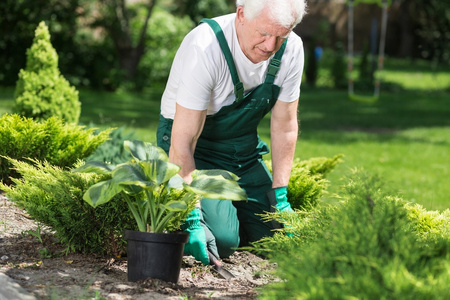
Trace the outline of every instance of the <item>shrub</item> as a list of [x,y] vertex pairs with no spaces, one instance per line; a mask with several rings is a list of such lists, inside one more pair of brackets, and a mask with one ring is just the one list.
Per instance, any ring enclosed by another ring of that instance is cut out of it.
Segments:
[[103,177],[92,173],[88,174],[74,173],[52,165],[47,162],[32,161],[33,164],[16,160],[8,159],[22,176],[22,179],[13,179],[15,186],[8,186],[0,184],[0,188],[6,191],[8,198],[27,211],[31,218],[52,228],[58,241],[68,248],[67,250],[88,253],[117,256],[124,252],[125,248],[121,236],[124,228],[135,229],[135,222],[128,210],[125,200],[117,196],[112,201],[94,209],[82,197],[89,187],[101,180]]
[[293,236],[291,238],[277,234],[258,244],[258,247],[269,249],[271,258],[278,266],[276,273],[281,279],[278,283],[267,285],[264,289],[261,299],[393,299],[448,299],[450,295],[448,288],[450,269],[450,250],[449,212],[433,214],[426,213],[423,209],[410,209],[403,200],[393,196],[384,189],[385,184],[377,177],[356,171],[344,187],[340,204],[332,206],[323,206],[318,210],[295,215],[297,217],[284,220]]
[[[294,162],[288,186],[288,198],[292,208],[296,209],[305,210],[310,209],[317,205],[318,202],[327,187],[328,182],[325,178],[336,166],[340,162],[343,155],[337,155],[332,158],[321,157],[313,158],[303,161],[297,158]],[[268,166],[269,170],[271,170],[271,162],[265,162]]]
[[78,123],[81,110],[81,104],[78,98],[78,93],[60,73],[58,67],[58,56],[50,41],[50,35],[47,27],[44,22],[41,22],[35,32],[35,36],[32,46],[27,51],[27,57],[26,68],[20,70],[15,92],[15,112],[26,117],[32,118],[36,120],[45,120],[52,116],[56,116],[61,118],[70,123]]
[[65,168],[70,168],[75,164],[77,160],[87,157],[96,150],[98,146],[108,139],[110,130],[106,130],[95,136],[93,133],[95,129],[85,129],[84,127],[71,124],[66,124],[60,119],[56,117],[51,117],[43,122],[39,122],[14,114],[5,114],[0,119],[0,179],[5,183],[10,183],[9,177],[13,177],[17,178],[19,175],[16,171],[11,169],[11,163],[4,157],[8,157],[23,161],[26,158],[32,158],[41,161],[45,160],[53,165]]

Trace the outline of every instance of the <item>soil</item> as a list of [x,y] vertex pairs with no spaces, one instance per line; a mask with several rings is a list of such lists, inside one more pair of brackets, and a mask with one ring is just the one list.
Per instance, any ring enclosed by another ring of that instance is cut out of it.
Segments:
[[190,256],[184,256],[179,280],[177,284],[162,281],[150,278],[144,281],[132,282],[127,282],[127,263],[126,258],[109,259],[90,255],[75,253],[64,254],[64,247],[57,243],[52,234],[51,229],[38,224],[29,217],[26,212],[0,194],[0,271],[10,277],[26,290],[38,299],[183,299],[256,299],[259,293],[258,288],[266,284],[278,280],[269,273],[275,267],[264,259],[246,251],[237,251],[229,258],[223,260],[224,267],[232,273],[235,277],[229,280],[223,279],[209,266],[205,266]]

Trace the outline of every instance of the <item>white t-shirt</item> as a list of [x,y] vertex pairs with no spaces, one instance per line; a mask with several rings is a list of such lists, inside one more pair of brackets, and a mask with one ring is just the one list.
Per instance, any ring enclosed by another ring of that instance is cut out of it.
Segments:
[[[177,103],[183,107],[195,110],[207,110],[208,115],[216,113],[224,106],[232,104],[235,100],[233,83],[227,63],[214,32],[208,24],[202,23],[187,34],[179,48],[173,62],[167,84],[162,97],[161,108],[161,114],[166,118],[173,119]],[[281,87],[278,101],[291,102],[297,100],[300,94],[300,85],[304,62],[303,44],[301,38],[292,31],[289,36],[279,71],[273,83]],[[245,93],[264,82],[270,60],[254,64],[246,57],[238,43],[235,26],[235,13],[215,18],[214,19],[221,27],[233,57],[239,77],[244,86]]]

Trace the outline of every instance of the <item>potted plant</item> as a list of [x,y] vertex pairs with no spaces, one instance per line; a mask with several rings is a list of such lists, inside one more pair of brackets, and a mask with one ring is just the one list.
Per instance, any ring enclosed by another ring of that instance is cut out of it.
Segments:
[[136,220],[138,231],[125,230],[124,236],[127,241],[128,273],[128,281],[135,281],[151,277],[177,283],[183,255],[184,245],[188,240],[189,234],[179,230],[181,224],[201,197],[234,200],[246,200],[246,195],[243,189],[237,183],[238,177],[234,174],[224,170],[195,170],[192,175],[192,181],[189,185],[179,176],[180,166],[169,162],[168,157],[164,150],[149,143],[140,141],[124,141],[124,149],[131,154],[132,160],[116,165],[101,162],[89,161],[73,172],[92,172],[105,175],[105,179],[90,187],[84,195],[83,199],[94,207],[106,203],[119,193],[123,193],[130,211]]

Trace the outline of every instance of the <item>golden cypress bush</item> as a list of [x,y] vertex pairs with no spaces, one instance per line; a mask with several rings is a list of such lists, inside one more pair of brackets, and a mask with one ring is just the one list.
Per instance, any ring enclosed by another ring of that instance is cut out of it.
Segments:
[[6,158],[10,158],[25,161],[29,158],[41,161],[46,161],[56,166],[64,168],[71,168],[78,160],[83,159],[91,155],[101,144],[107,140],[112,129],[108,129],[95,134],[95,128],[86,129],[85,127],[73,124],[68,124],[56,117],[51,117],[44,121],[40,122],[15,114],[6,114],[0,117],[0,180],[7,184],[11,183],[10,177],[15,178],[21,177]]
[[276,273],[282,280],[264,287],[260,299],[430,299],[450,299],[448,285],[450,278],[450,257],[449,210],[442,212],[429,212],[417,205],[410,205],[400,198],[395,197],[380,177],[356,170],[347,180],[341,193],[342,201],[334,205],[320,205],[311,211],[282,216],[277,220],[283,220],[292,237],[276,234],[271,238],[266,238],[255,244],[257,252],[267,254],[277,265]]

